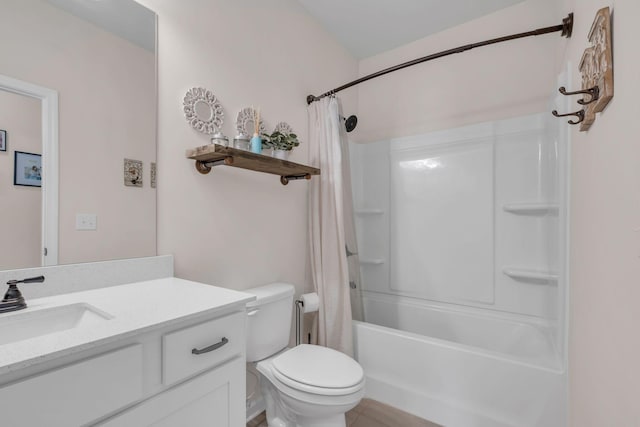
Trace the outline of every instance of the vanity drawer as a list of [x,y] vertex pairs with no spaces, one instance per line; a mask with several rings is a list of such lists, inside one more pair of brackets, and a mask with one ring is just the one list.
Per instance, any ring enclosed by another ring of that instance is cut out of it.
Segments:
[[164,385],[168,385],[213,367],[243,352],[244,344],[244,332],[246,317],[245,312],[239,312],[164,335],[162,339],[163,365],[163,374],[162,381]]

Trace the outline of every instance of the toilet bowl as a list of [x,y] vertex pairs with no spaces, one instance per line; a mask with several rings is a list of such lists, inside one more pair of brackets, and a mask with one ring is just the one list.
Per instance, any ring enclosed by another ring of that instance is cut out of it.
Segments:
[[257,301],[248,304],[247,361],[255,363],[257,371],[261,374],[261,390],[267,406],[267,420],[269,427],[345,427],[345,413],[357,405],[364,395],[364,374],[360,365],[352,358],[338,351],[320,346],[304,344],[291,348],[286,348],[290,331],[294,286],[286,284],[273,284],[244,291],[256,295]]

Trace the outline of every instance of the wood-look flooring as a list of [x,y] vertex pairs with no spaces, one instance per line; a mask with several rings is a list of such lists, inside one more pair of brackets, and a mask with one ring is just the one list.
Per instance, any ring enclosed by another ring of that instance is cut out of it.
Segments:
[[[347,427],[442,427],[436,424],[417,417],[385,404],[369,399],[363,399],[360,404],[346,414],[346,421]],[[247,424],[247,427],[268,427],[265,413],[263,412]]]

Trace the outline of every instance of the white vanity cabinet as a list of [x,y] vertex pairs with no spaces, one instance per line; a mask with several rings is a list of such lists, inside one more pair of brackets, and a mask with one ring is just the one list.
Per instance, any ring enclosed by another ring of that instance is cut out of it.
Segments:
[[[191,326],[187,328],[166,334],[162,338],[162,380],[164,391],[141,403],[98,424],[102,427],[141,427],[145,426],[164,427],[184,426],[193,427],[226,427],[243,426],[246,420],[245,407],[245,315],[244,311]],[[193,354],[193,350],[206,351],[208,346],[213,348],[209,351],[199,354]]]
[[[75,426],[130,427],[160,426],[193,427],[205,426],[226,427],[240,427],[245,425],[245,377],[246,303],[252,296],[218,288],[218,295],[208,286],[201,285],[204,289],[198,300],[183,303],[179,308],[163,310],[161,292],[175,296],[176,286],[184,293],[187,285],[177,279],[163,287],[153,288],[156,292],[154,305],[148,304],[147,313],[137,313],[109,306],[106,300],[91,299],[91,294],[76,296],[112,314],[112,319],[90,329],[52,334],[36,340],[27,340],[9,345],[0,345],[0,360],[12,358],[18,362],[0,366],[0,426],[23,427],[71,427]],[[22,361],[10,352],[35,351],[48,346],[57,350],[42,355],[32,354]],[[0,322],[11,320],[0,316]],[[200,288],[192,287],[196,295]]]

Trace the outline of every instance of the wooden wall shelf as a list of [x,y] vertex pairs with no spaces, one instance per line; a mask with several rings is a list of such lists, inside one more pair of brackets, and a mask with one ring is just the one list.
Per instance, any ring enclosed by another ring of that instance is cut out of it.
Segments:
[[320,169],[247,151],[217,144],[210,144],[186,150],[186,157],[195,160],[195,166],[198,171],[203,174],[209,173],[214,166],[223,165],[272,174],[280,176],[280,180],[283,185],[287,185],[290,180],[305,179],[310,180],[311,176],[320,174]]

